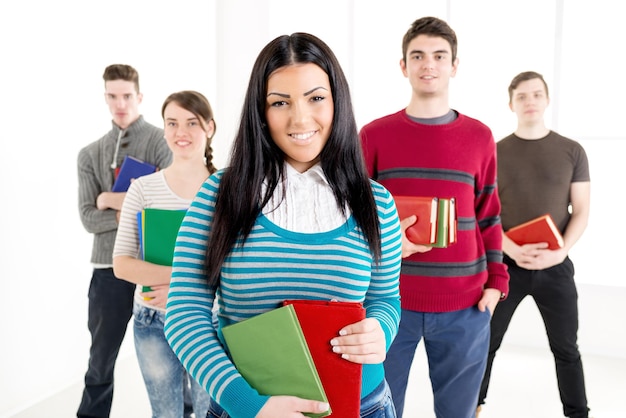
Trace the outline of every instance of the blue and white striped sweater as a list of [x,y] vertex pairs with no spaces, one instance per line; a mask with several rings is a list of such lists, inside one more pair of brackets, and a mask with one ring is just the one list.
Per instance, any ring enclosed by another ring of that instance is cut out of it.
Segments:
[[[165,334],[174,351],[191,374],[233,417],[254,417],[267,400],[248,385],[230,361],[222,344],[220,328],[278,307],[285,299],[332,299],[363,302],[368,316],[378,319],[385,333],[388,347],[395,336],[400,318],[400,308],[398,284],[401,260],[401,237],[399,223],[393,200],[388,191],[376,182],[371,183],[377,205],[381,228],[382,258],[378,264],[374,263],[366,239],[351,216],[344,225],[333,230],[320,233],[297,233],[280,228],[261,214],[242,247],[238,241],[224,263],[217,297],[207,286],[205,262],[207,244],[221,172],[217,172],[206,181],[191,205],[180,229],[174,255],[174,262],[166,315]],[[384,375],[382,364],[363,366],[362,396],[369,394],[382,380]],[[214,302],[217,306],[217,314],[214,321],[213,312]]]

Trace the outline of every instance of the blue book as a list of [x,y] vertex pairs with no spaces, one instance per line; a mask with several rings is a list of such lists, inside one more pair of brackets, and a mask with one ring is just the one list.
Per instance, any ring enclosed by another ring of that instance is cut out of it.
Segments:
[[156,172],[156,166],[145,162],[129,155],[126,155],[121,166],[118,174],[112,188],[111,192],[126,192],[130,186],[131,180],[149,174]]

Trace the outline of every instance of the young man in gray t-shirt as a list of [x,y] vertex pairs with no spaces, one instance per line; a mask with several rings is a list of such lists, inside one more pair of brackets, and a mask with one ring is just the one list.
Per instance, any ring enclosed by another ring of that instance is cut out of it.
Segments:
[[578,320],[577,292],[574,280],[574,267],[568,256],[569,251],[582,235],[587,225],[590,205],[590,177],[586,153],[579,143],[548,129],[544,122],[544,113],[549,103],[548,87],[541,75],[535,72],[523,72],[514,78],[509,88],[510,108],[518,117],[517,131],[497,143],[498,173],[498,193],[500,197],[502,226],[505,232],[512,227],[547,213],[551,215],[564,238],[564,247],[552,250],[547,249],[547,243],[533,243],[518,245],[504,234],[503,249],[510,277],[508,298],[497,305],[491,321],[491,337],[488,361],[478,400],[477,416],[486,397],[493,361],[517,306],[528,295],[532,296],[544,321],[550,346],[555,358],[557,378],[564,415],[573,418],[588,418],[588,410],[583,369],[577,342]]

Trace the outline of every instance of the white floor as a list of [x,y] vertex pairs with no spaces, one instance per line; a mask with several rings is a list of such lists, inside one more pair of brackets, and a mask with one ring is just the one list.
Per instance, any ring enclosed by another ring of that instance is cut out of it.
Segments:
[[[503,345],[494,364],[490,393],[480,418],[557,418],[563,416],[556,385],[553,360],[548,350]],[[593,418],[617,418],[626,417],[624,398],[626,391],[626,360],[587,355],[583,355],[589,404]],[[115,396],[112,409],[111,418],[149,418],[151,414],[145,390],[135,357],[130,355],[119,360],[116,372]],[[409,418],[435,418],[432,408],[432,395],[428,378],[425,353],[419,348],[411,374],[411,379],[404,417]],[[77,384],[52,397],[10,418],[68,418],[74,416],[80,400],[82,386]]]

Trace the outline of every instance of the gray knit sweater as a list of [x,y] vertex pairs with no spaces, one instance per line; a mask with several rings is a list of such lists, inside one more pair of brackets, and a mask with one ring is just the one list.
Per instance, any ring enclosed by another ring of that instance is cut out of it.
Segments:
[[[81,221],[86,230],[94,235],[91,260],[92,263],[102,265],[112,265],[112,253],[118,225],[115,210],[98,210],[96,206],[96,199],[100,193],[111,190],[114,180],[114,170],[111,166],[115,154],[120,128],[112,122],[112,129],[100,139],[88,145],[79,151],[78,158],[79,209]],[[148,123],[141,116],[126,129],[121,138],[116,163],[119,168],[125,156],[129,155],[152,164],[160,168],[166,168],[171,162],[171,153],[163,136],[163,130]]]

